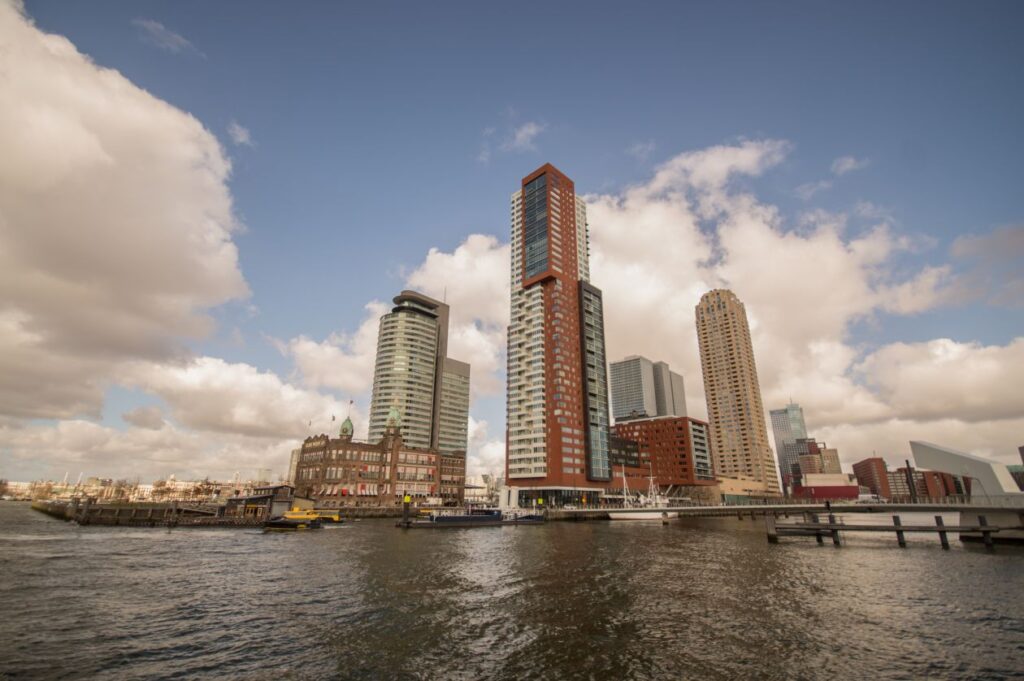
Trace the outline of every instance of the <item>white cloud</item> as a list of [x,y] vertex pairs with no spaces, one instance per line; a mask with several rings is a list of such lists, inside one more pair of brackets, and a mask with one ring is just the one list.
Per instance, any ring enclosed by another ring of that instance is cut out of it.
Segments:
[[967,234],[958,237],[951,246],[950,253],[958,261],[967,265],[967,272],[961,293],[965,299],[982,298],[990,305],[1009,307],[1024,307],[1024,225],[1011,225],[999,228],[986,235]]
[[629,146],[626,150],[627,154],[642,162],[647,160],[655,150],[656,146],[654,140],[650,140],[645,142],[637,142]]
[[122,419],[127,423],[140,428],[155,430],[162,428],[165,424],[162,411],[159,407],[153,406],[147,407],[138,407],[122,414]]
[[869,159],[860,159],[850,156],[844,156],[834,160],[831,166],[832,173],[837,176],[841,176],[853,171],[863,169],[869,165]]
[[[121,380],[124,385],[137,388],[160,398],[169,406],[173,418],[178,424],[199,431],[278,439],[306,437],[312,428],[323,432],[331,427],[331,417],[346,414],[348,407],[334,397],[296,387],[284,382],[275,373],[262,371],[248,364],[230,363],[218,358],[200,357],[178,365],[149,363],[139,363],[129,368]],[[365,421],[360,412],[353,412],[353,421],[361,424]]]
[[795,190],[796,195],[804,201],[809,201],[815,195],[820,192],[832,188],[832,182],[828,180],[823,180],[812,182],[799,185]]
[[216,139],[196,119],[139,89],[114,70],[99,68],[63,37],[41,33],[12,5],[0,2],[0,41],[5,47],[6,78],[0,92],[0,242],[0,324],[7,330],[0,338],[0,413],[49,418],[98,414],[104,388],[121,361],[169,359],[183,354],[182,340],[203,337],[213,328],[207,309],[248,295],[231,234],[239,228],[227,183],[231,167]]
[[144,428],[115,429],[87,421],[71,419],[52,425],[33,424],[18,427],[0,424],[0,448],[5,460],[4,475],[10,479],[61,478],[67,471],[73,478],[78,472],[148,482],[174,474],[179,479],[230,479],[237,471],[245,478],[252,477],[258,468],[269,468],[277,475],[286,475],[290,450],[296,446],[295,440],[275,440],[232,435],[214,435],[181,429],[168,425],[158,429]]
[[252,147],[254,144],[252,140],[250,131],[245,127],[241,125],[233,119],[229,124],[227,130],[232,141],[235,145]]
[[487,420],[478,420],[470,416],[468,434],[467,475],[472,476],[483,474],[504,475],[504,469],[505,447],[504,438],[496,439],[489,438],[489,429]]
[[856,371],[899,418],[921,421],[950,418],[965,422],[973,422],[1020,418],[1024,414],[1024,336],[1005,346],[984,346],[979,343],[961,343],[946,338],[920,343],[896,343],[888,345],[869,355],[856,366]]
[[354,335],[338,331],[320,343],[303,335],[284,342],[276,342],[281,353],[292,356],[306,386],[336,389],[349,396],[356,396],[365,393],[372,384],[380,317],[390,310],[390,306],[380,301],[372,301],[365,306],[367,314]]
[[540,123],[533,121],[528,121],[518,126],[513,130],[511,135],[502,145],[502,149],[506,151],[536,151],[535,140],[547,127],[546,124]]
[[188,40],[179,34],[172,31],[156,20],[144,18],[133,19],[132,24],[136,26],[142,39],[164,50],[175,54],[190,53],[205,58],[205,54],[198,49]]

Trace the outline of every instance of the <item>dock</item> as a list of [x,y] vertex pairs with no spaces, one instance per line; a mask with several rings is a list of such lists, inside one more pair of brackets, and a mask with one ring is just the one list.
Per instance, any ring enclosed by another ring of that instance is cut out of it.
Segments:
[[793,537],[806,536],[815,538],[818,544],[823,544],[826,537],[830,537],[834,546],[841,546],[841,532],[862,532],[885,533],[894,535],[900,548],[907,548],[906,533],[921,533],[936,534],[940,541],[942,548],[946,550],[950,548],[949,533],[960,534],[961,541],[965,539],[964,534],[969,535],[969,540],[978,536],[988,551],[994,550],[994,535],[1001,532],[1018,532],[1024,529],[1024,523],[1004,526],[989,525],[986,515],[977,515],[977,524],[946,525],[941,515],[934,515],[934,524],[924,525],[904,525],[899,514],[893,515],[891,524],[849,524],[838,522],[834,514],[829,514],[827,522],[822,523],[817,514],[807,513],[804,522],[786,523],[779,523],[775,515],[769,514],[764,516],[768,543],[778,544],[781,537]]

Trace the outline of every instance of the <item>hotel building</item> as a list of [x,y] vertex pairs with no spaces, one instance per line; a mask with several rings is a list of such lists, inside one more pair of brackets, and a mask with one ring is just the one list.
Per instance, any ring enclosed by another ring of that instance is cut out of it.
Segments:
[[353,441],[353,425],[350,419],[345,420],[336,439],[323,434],[306,438],[300,447],[294,482],[296,495],[312,498],[319,509],[352,506],[390,506],[399,504],[406,493],[419,501],[433,500],[448,504],[458,504],[463,500],[466,469],[465,452],[442,452],[435,449],[412,446],[404,439],[404,425],[397,408],[392,407],[386,416],[384,430],[380,439],[372,443]]

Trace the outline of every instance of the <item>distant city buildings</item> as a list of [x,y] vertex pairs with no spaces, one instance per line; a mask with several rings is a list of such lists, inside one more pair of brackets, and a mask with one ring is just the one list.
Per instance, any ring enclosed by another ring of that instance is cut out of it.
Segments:
[[884,459],[877,457],[871,457],[853,464],[854,474],[859,484],[868,489],[870,493],[882,499],[888,499],[892,497],[892,491],[888,479],[888,470]]
[[796,441],[795,450],[797,454],[798,465],[793,479],[798,482],[800,477],[809,474],[842,474],[838,451],[834,448],[828,448],[825,443],[819,443],[813,438],[801,438]]
[[797,404],[791,402],[784,408],[769,411],[774,436],[780,471],[784,488],[789,489],[792,485],[792,478],[800,474],[799,459],[800,454],[797,441],[808,437],[802,408]]
[[698,338],[709,420],[711,427],[715,472],[720,476],[741,477],[763,482],[769,494],[780,494],[780,489],[775,458],[768,441],[761,396],[751,338],[744,305],[730,290],[716,289],[704,294],[695,310]]
[[661,361],[653,362],[645,357],[634,355],[610,364],[610,377],[612,412],[616,422],[634,419],[661,416],[687,416],[683,375],[671,371],[667,363]]

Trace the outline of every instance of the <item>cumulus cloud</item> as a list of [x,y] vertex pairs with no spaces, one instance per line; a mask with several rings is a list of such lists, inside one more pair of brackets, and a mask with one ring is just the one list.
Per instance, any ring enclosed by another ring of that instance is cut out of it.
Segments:
[[205,58],[205,54],[198,49],[188,40],[179,34],[172,31],[156,20],[145,18],[136,18],[131,22],[138,29],[140,37],[145,41],[161,49],[175,54],[190,53]]
[[284,354],[291,356],[306,385],[313,387],[323,387],[335,389],[351,396],[364,394],[372,384],[380,317],[392,307],[380,301],[372,301],[366,305],[366,316],[355,333],[335,332],[323,341],[317,341],[302,335],[286,342],[275,341],[278,348]]
[[249,295],[231,236],[240,226],[233,213],[227,182],[231,167],[215,138],[193,117],[148,94],[115,71],[96,66],[63,37],[40,32],[10,3],[0,3],[0,41],[5,45],[5,80],[0,92],[0,240],[0,321],[6,332],[0,336],[0,411],[17,416],[62,417],[97,414],[106,382],[121,361],[139,359],[158,360],[182,355],[182,340],[203,337],[213,328],[207,309]]
[[471,416],[469,420],[468,435],[467,475],[479,475],[483,474],[504,475],[505,445],[503,435],[500,439],[490,437],[488,421],[475,419]]
[[17,426],[0,423],[0,451],[5,459],[4,475],[11,479],[60,478],[68,471],[73,477],[77,472],[149,482],[173,474],[179,479],[229,479],[238,471],[244,478],[253,476],[257,469],[268,468],[278,475],[286,475],[290,452],[296,441],[254,438],[233,434],[213,435],[170,426],[157,429],[136,427],[120,430],[84,420],[70,419],[51,425],[38,424]]
[[540,123],[533,121],[528,121],[516,127],[512,132],[510,136],[502,145],[502,149],[506,151],[536,151],[535,139],[547,128],[546,124]]
[[249,130],[233,119],[229,124],[227,129],[229,136],[234,144],[240,146],[253,146],[254,144]]
[[162,411],[159,407],[153,406],[147,407],[138,407],[122,414],[122,418],[125,422],[137,427],[146,429],[155,430],[159,429],[165,425]]
[[965,298],[981,298],[991,305],[1007,307],[1024,307],[1024,225],[1011,225],[998,228],[988,234],[968,234],[958,237],[950,248],[950,254],[968,269],[964,279],[963,293]]
[[855,367],[865,381],[900,418],[918,420],[953,418],[965,422],[972,422],[1019,418],[1024,414],[1024,392],[1020,389],[1024,382],[1024,336],[1004,346],[984,346],[976,342],[961,343],[946,338],[920,343],[896,343],[887,345],[867,357]]
[[[298,388],[281,380],[276,374],[243,363],[229,363],[222,359],[210,357],[200,357],[178,365],[167,363],[139,363],[129,368],[121,380],[124,385],[140,389],[161,398],[169,407],[174,420],[180,425],[199,431],[275,439],[300,438],[309,434],[312,429],[327,430],[339,415],[347,413],[348,407],[332,396]],[[353,421],[362,424],[366,421],[360,412],[353,412]]]
[[869,165],[869,159],[858,159],[852,156],[844,156],[834,160],[831,166],[832,173],[837,176],[841,176],[853,171],[863,169]]

